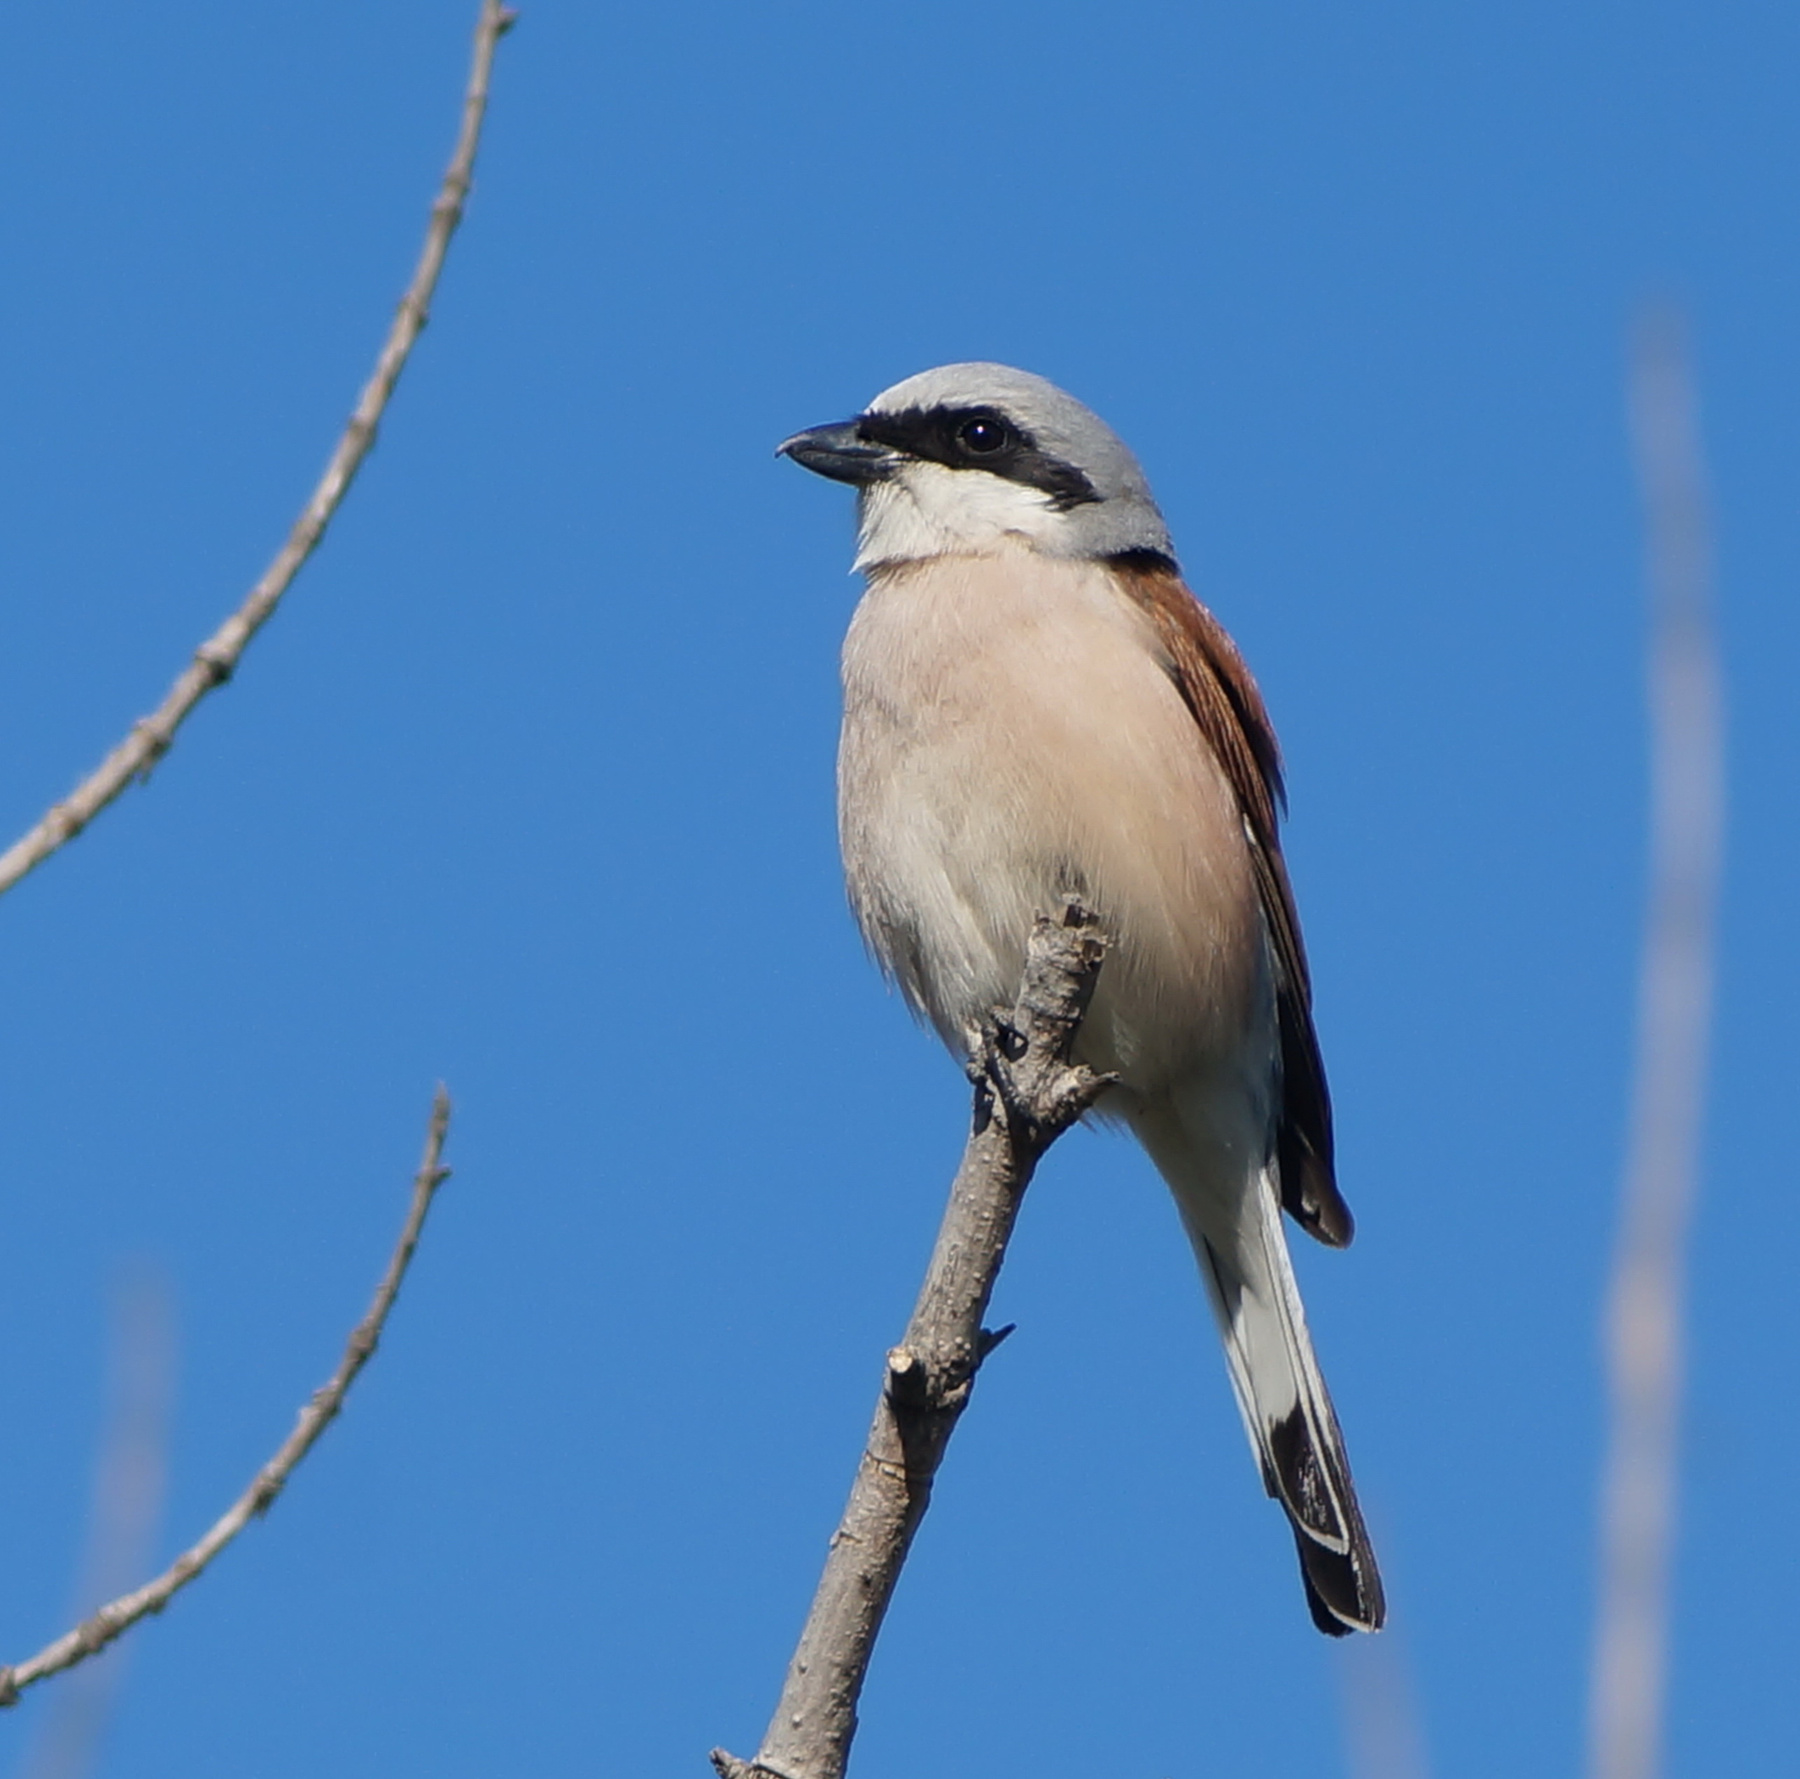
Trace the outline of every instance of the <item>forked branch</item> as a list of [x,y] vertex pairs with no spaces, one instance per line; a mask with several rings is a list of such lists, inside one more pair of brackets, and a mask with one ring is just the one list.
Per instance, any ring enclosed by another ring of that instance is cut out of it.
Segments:
[[293,1431],[221,1518],[155,1580],[108,1604],[24,1662],[0,1668],[0,1707],[15,1704],[25,1688],[97,1654],[143,1618],[160,1612],[179,1591],[200,1575],[253,1518],[267,1512],[296,1468],[340,1410],[349,1389],[374,1352],[409,1265],[437,1189],[450,1174],[440,1163],[451,1111],[448,1093],[440,1086],[434,1102],[423,1153],[402,1232],[367,1312],[350,1335],[337,1371],[301,1411]]
[[486,108],[495,47],[517,16],[497,0],[482,0],[458,139],[432,210],[420,258],[370,377],[318,483],[277,555],[239,608],[196,651],[155,711],[138,721],[89,778],[0,856],[1,894],[77,835],[134,780],[145,777],[171,746],[182,723],[203,698],[231,676],[250,641],[272,615],[298,572],[314,552],[375,440],[379,421],[425,322],[451,239],[463,215]]
[[929,1503],[932,1483],[983,1360],[1003,1336],[981,1326],[1025,1190],[1043,1153],[1104,1092],[1109,1080],[1072,1061],[1070,1051],[1104,959],[1105,941],[1092,915],[1072,902],[1060,918],[1038,918],[1017,1005],[975,1043],[973,1124],[925,1279],[902,1343],[889,1352],[871,1433],[774,1716],[753,1762],[715,1748],[711,1759],[720,1779],[841,1779],[857,1724],[856,1707],[880,1626],[912,1541]]

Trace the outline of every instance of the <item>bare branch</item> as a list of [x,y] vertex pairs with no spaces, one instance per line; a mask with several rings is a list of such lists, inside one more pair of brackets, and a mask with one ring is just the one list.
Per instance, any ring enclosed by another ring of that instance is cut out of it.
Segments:
[[482,0],[459,136],[432,210],[421,255],[370,377],[318,483],[280,550],[240,607],[197,650],[155,711],[138,721],[89,778],[0,856],[1,894],[77,835],[135,779],[144,779],[170,747],[179,728],[201,699],[230,677],[250,641],[272,615],[296,574],[315,550],[375,440],[378,424],[410,353],[424,326],[451,238],[462,217],[483,120],[495,47],[517,15],[495,0]]
[[132,1593],[119,1597],[26,1661],[0,1669],[0,1706],[12,1706],[26,1687],[95,1655],[141,1619],[162,1611],[174,1595],[204,1571],[253,1518],[269,1510],[297,1466],[339,1412],[350,1387],[375,1350],[413,1254],[436,1191],[450,1173],[440,1162],[452,1108],[447,1093],[440,1085],[435,1098],[422,1157],[402,1232],[367,1312],[351,1334],[336,1372],[301,1411],[293,1431],[224,1515],[159,1577]]
[[982,1361],[1001,1339],[981,1326],[1026,1187],[1042,1154],[1102,1093],[1110,1082],[1069,1059],[1107,947],[1092,915],[1071,902],[1061,918],[1037,919],[1016,1008],[975,1041],[973,1125],[920,1294],[902,1344],[890,1351],[869,1439],[778,1705],[756,1758],[747,1763],[717,1748],[711,1760],[721,1779],[842,1779],[856,1725],[856,1707],[879,1629],[910,1545],[928,1505],[932,1483]]
[[1712,618],[1712,564],[1692,383],[1678,322],[1665,314],[1641,328],[1633,376],[1634,433],[1648,527],[1648,569],[1652,609],[1649,672],[1651,735],[1651,883],[1642,961],[1634,1104],[1607,1331],[1612,1424],[1601,1506],[1602,1567],[1590,1705],[1590,1770],[1595,1779],[1652,1779],[1659,1768],[1679,1432],[1687,1235],[1696,1191],[1713,989],[1716,910],[1724,817],[1723,700]]

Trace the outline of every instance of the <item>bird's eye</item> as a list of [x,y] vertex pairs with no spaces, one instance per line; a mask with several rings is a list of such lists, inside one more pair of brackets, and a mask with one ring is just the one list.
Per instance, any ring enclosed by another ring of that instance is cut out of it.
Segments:
[[979,416],[967,420],[957,429],[956,438],[959,445],[971,455],[988,456],[1000,452],[1010,441],[1010,430],[1003,421],[991,417]]

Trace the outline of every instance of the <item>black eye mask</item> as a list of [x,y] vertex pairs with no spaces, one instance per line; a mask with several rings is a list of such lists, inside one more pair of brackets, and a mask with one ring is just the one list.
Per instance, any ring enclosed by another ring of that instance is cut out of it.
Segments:
[[1091,481],[1081,470],[1044,452],[1027,432],[996,407],[912,409],[864,414],[855,423],[860,439],[955,469],[979,469],[1045,492],[1057,512],[1101,500]]

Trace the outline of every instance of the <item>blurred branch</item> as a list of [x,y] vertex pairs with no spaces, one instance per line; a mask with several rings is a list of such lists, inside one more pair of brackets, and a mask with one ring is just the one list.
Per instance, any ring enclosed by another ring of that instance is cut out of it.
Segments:
[[1429,1779],[1430,1769],[1422,1717],[1407,1648],[1399,1628],[1390,1622],[1382,1636],[1345,1638],[1334,1651],[1344,1708],[1350,1779]]
[[1713,564],[1691,370],[1678,317],[1662,313],[1641,324],[1632,375],[1633,433],[1647,522],[1650,601],[1651,849],[1649,904],[1641,968],[1636,1080],[1607,1333],[1612,1423],[1601,1505],[1601,1572],[1589,1725],[1592,1779],[1650,1779],[1659,1770],[1683,1366],[1686,1246],[1697,1182],[1712,1000],[1724,800],[1722,689],[1712,615]]
[[[150,1562],[166,1496],[168,1443],[175,1373],[174,1313],[169,1282],[161,1271],[142,1267],[114,1291],[107,1402],[91,1511],[71,1616],[79,1616],[127,1586]],[[22,1768],[25,1779],[81,1779],[94,1769],[122,1674],[123,1647],[107,1660],[94,1662],[59,1691]]]
[[249,1523],[272,1505],[293,1472],[340,1410],[348,1390],[374,1352],[410,1262],[437,1189],[450,1174],[440,1163],[450,1117],[450,1100],[441,1086],[436,1093],[423,1153],[402,1232],[367,1313],[351,1333],[337,1371],[301,1411],[293,1431],[244,1492],[204,1536],[152,1582],[105,1605],[85,1621],[24,1662],[0,1669],[0,1706],[12,1706],[26,1687],[95,1655],[137,1622],[164,1609],[177,1592],[203,1572]]
[[462,217],[485,111],[495,47],[517,15],[494,0],[482,0],[459,137],[436,199],[419,260],[370,377],[320,479],[286,541],[241,606],[199,648],[154,712],[138,721],[92,775],[0,856],[0,894],[74,838],[135,779],[143,779],[172,745],[179,727],[202,699],[231,676],[250,641],[272,615],[297,573],[315,550],[376,438],[378,423],[425,322],[452,236]]
[[720,1779],[842,1779],[856,1727],[856,1708],[877,1635],[914,1535],[929,1504],[932,1483],[982,1362],[1004,1336],[981,1326],[1025,1189],[1042,1154],[1104,1091],[1108,1080],[1070,1061],[1070,1049],[1092,994],[1107,944],[1092,915],[1071,902],[1061,917],[1036,920],[1017,1005],[973,1046],[974,1121],[925,1279],[901,1346],[891,1349],[871,1432],[780,1698],[758,1754],[750,1763],[715,1748],[711,1758]]

